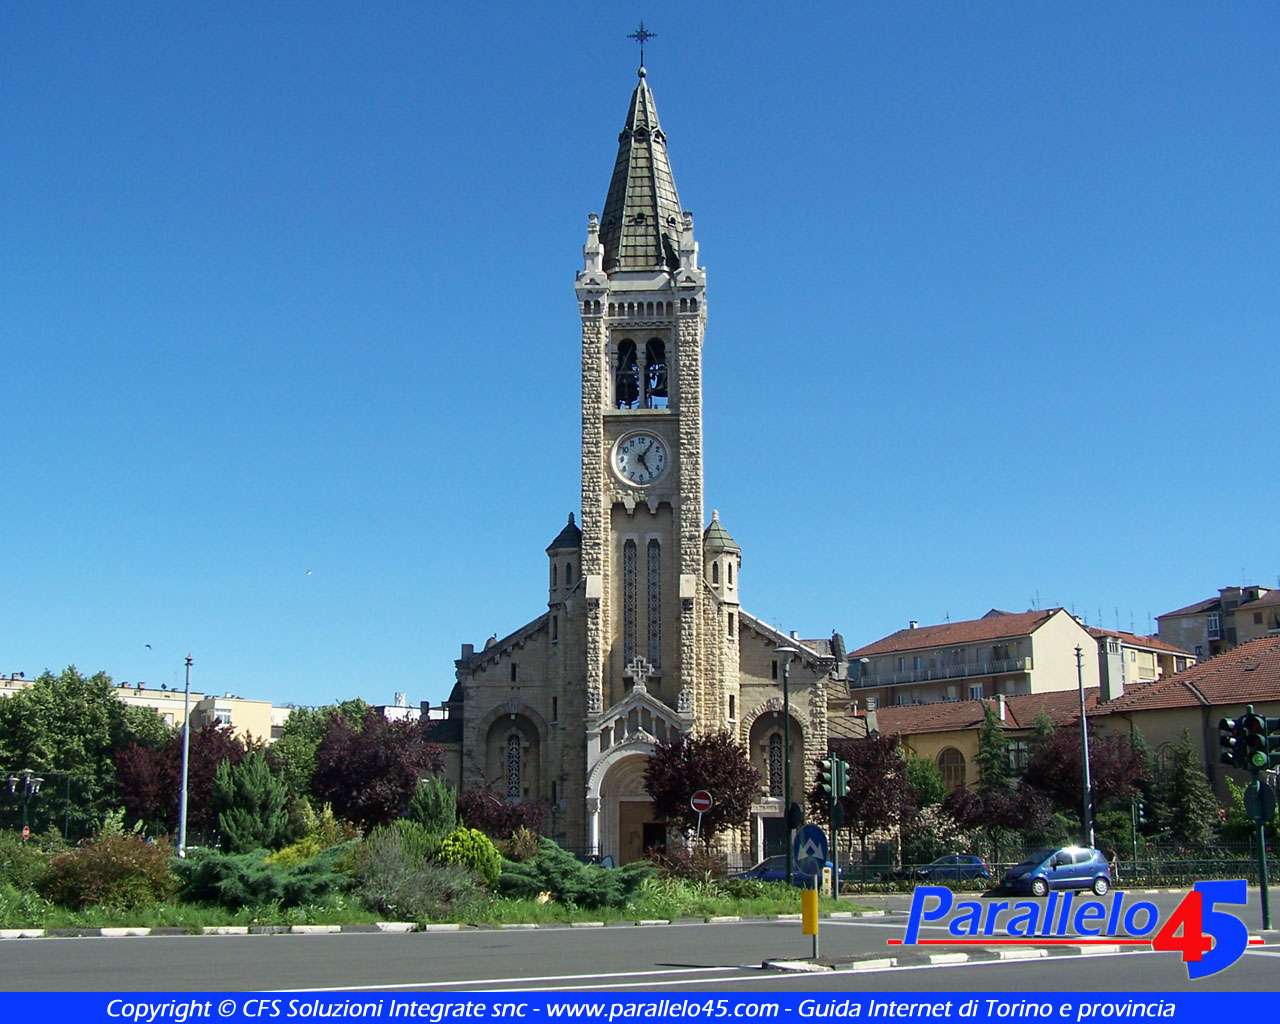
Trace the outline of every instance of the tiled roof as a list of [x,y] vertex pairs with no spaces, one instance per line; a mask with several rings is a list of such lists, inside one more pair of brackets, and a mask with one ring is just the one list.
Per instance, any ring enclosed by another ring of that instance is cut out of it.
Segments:
[[601,219],[600,236],[604,251],[604,269],[608,272],[619,270],[673,268],[678,266],[677,241],[681,232],[682,213],[667,154],[665,135],[659,123],[656,106],[642,69],[640,79],[633,93],[625,127],[619,136],[619,148]]
[[1243,705],[1252,702],[1280,701],[1280,637],[1262,637],[1249,642],[1176,674],[1145,684],[1127,688],[1122,695],[1099,706],[1094,713],[1101,714],[1201,706]]
[[1156,616],[1157,620],[1168,617],[1196,614],[1214,610],[1220,606],[1220,597],[1213,597],[1179,609]]
[[[979,728],[984,721],[986,705],[996,708],[996,700],[971,700],[910,705],[883,706],[875,712],[879,731],[886,734],[915,735],[923,733],[963,731]],[[1029,729],[1042,711],[1048,714],[1056,724],[1064,724],[1079,718],[1079,690],[1068,690],[1006,697],[1005,729]],[[1099,691],[1096,687],[1085,690],[1087,712],[1097,706]]]
[[744,609],[739,610],[739,622],[741,626],[752,629],[771,642],[776,645],[789,644],[795,645],[803,655],[817,662],[824,660],[829,660],[829,655],[824,655],[822,651],[813,649],[807,641],[790,637],[784,632],[770,625],[759,618],[749,613]]
[[1237,610],[1249,611],[1266,607],[1280,606],[1280,590],[1272,590],[1263,596],[1255,600],[1242,603]]
[[1025,636],[1031,633],[1061,609],[1054,608],[1020,613],[990,613],[978,619],[904,629],[849,653],[850,658],[949,646],[980,641]]
[[1186,656],[1195,656],[1190,652],[1161,640],[1156,637],[1137,634],[1131,632],[1110,630],[1091,627],[1087,631],[1096,638],[1107,637],[1119,639],[1123,644],[1133,647],[1144,648]]
[[732,552],[741,553],[740,547],[719,520],[718,511],[713,511],[712,520],[704,532],[704,550],[712,553]]

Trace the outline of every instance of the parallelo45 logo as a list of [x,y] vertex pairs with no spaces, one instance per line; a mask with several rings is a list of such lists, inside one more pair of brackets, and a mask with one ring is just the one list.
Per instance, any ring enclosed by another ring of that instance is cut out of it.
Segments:
[[[950,889],[940,886],[919,886],[915,889],[904,938],[887,940],[890,945],[1022,945],[1029,946],[1098,944],[1144,946],[1161,951],[1180,952],[1190,980],[1208,977],[1236,963],[1249,944],[1260,944],[1262,939],[1251,939],[1244,922],[1217,905],[1247,905],[1246,880],[1198,881],[1162,923],[1159,908],[1151,901],[1131,899],[1122,890],[1113,890],[1108,901],[1085,897],[1077,900],[1075,891],[1052,891],[1043,904],[1030,900],[957,900]],[[944,922],[949,938],[920,937],[921,928],[937,929]],[[1007,910],[1009,914],[1000,926],[996,919]]]

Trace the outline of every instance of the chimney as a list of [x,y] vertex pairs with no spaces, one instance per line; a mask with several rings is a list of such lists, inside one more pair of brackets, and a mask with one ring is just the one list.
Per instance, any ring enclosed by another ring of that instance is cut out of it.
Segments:
[[461,645],[461,660],[466,660],[470,658],[474,655],[474,644],[465,643]]
[[908,628],[913,630],[918,628],[918,620],[909,620]]
[[1004,694],[996,694],[996,711],[999,721],[1006,722],[1006,700]]

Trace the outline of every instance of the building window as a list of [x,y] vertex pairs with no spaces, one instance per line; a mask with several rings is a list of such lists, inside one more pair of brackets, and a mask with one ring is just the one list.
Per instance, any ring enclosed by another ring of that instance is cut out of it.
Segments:
[[771,662],[771,680],[777,680],[779,675],[778,662],[775,658]]
[[1262,624],[1263,620],[1263,613],[1254,611],[1253,616],[1253,623],[1258,625]]
[[552,722],[558,722],[558,697],[552,695],[551,702],[551,718]]
[[972,700],[980,700],[983,696],[983,684],[973,684],[968,687],[969,699]]
[[1130,648],[1129,652],[1129,660],[1131,663],[1136,662],[1136,651]]
[[917,655],[912,657],[912,669],[915,671],[920,671],[922,667],[922,660],[921,656]]
[[713,561],[711,569],[712,583],[713,586],[718,586],[720,582],[720,578],[719,565],[718,561]]
[[520,735],[512,732],[507,738],[506,761],[506,795],[508,799],[517,800],[522,796],[521,778],[522,762],[522,743]]
[[1176,751],[1173,745],[1166,742],[1158,747],[1153,758],[1155,771],[1157,778],[1164,778],[1170,775],[1175,766],[1176,758]]
[[1208,639],[1213,640],[1221,639],[1221,626],[1219,613],[1210,613],[1207,617],[1207,625]]
[[784,794],[784,776],[783,741],[781,734],[775,733],[769,739],[768,765],[769,793],[771,797],[781,798]]
[[1008,765],[1011,772],[1019,774],[1025,771],[1030,755],[1030,749],[1028,741],[1023,739],[1013,739],[1007,743]]
[[1194,649],[1194,654],[1197,659],[1203,659],[1203,645],[1197,644]]
[[518,667],[517,663],[513,662],[510,665],[510,681],[514,683],[518,681]]
[[[731,558],[726,564],[727,584],[730,588],[734,586],[734,566]],[[1254,620],[1258,622],[1261,622],[1260,612]]]
[[659,540],[651,539],[647,546],[647,657],[650,664],[655,669],[660,667],[661,659],[661,548]]
[[899,656],[897,660],[897,670],[901,672],[906,670],[906,660],[905,656]]
[[948,747],[939,754],[937,763],[943,777],[944,784],[950,791],[963,787],[965,783],[965,758],[956,748]]
[[615,373],[615,404],[618,409],[633,409],[638,407],[640,396],[640,375],[636,345],[632,339],[623,339],[618,346]]
[[657,338],[650,338],[646,344],[645,361],[645,408],[666,408],[668,404],[668,370],[664,342]]
[[570,562],[566,562],[564,569],[564,576],[566,588],[573,583],[574,575],[573,564]]
[[552,634],[551,639],[554,641],[558,641],[558,615],[552,615]]
[[732,639],[735,637],[735,617],[734,613],[730,612],[727,615],[727,638]]
[[557,782],[554,779],[551,783],[551,800],[553,804],[557,802],[558,798]]
[[736,720],[736,700],[735,695],[731,694],[728,697],[728,717],[731,721]]
[[557,572],[557,564],[552,561],[551,568],[551,586],[554,590],[558,585]]
[[623,655],[624,665],[630,664],[636,655],[637,627],[636,621],[637,549],[635,541],[628,539],[623,546]]

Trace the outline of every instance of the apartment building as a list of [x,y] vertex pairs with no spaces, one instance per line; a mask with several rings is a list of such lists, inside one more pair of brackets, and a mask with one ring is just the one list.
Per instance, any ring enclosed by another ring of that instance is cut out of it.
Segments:
[[1076,647],[1082,648],[1082,672],[1086,688],[1099,687],[1099,665],[1096,638],[1064,608],[1054,608],[1016,613],[994,609],[977,619],[922,626],[913,620],[908,627],[849,653],[848,682],[851,694],[865,708],[981,699],[1077,689]]
[[1224,652],[1259,636],[1280,635],[1280,592],[1256,585],[1221,587],[1218,595],[1157,616],[1158,637],[1165,642],[1189,651],[1202,660]]
[[1154,637],[1116,630],[1089,628],[1088,632],[1094,637],[1098,644],[1099,676],[1104,700],[1114,699],[1124,693],[1126,687],[1154,681],[1182,671],[1197,662],[1194,654]]

